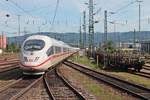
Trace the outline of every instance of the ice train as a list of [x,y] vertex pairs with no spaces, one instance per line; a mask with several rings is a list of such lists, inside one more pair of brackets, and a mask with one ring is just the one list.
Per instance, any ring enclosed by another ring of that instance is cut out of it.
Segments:
[[21,46],[20,62],[20,66],[23,71],[23,74],[29,75],[33,75],[44,74],[45,71],[51,67],[56,64],[60,61],[69,56],[75,52],[76,52],[76,49],[72,47],[71,47],[65,43],[61,41],[56,40],[47,36],[41,35],[35,35],[28,37],[23,43],[22,48]]

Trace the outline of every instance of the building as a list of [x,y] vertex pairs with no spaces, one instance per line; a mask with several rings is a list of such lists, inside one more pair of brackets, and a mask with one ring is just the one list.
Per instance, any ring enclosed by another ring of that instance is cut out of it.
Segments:
[[0,49],[5,49],[7,44],[6,40],[7,41],[6,35],[0,35]]
[[123,49],[129,49],[127,48],[138,50],[140,50],[141,46],[141,44],[139,43],[135,43],[135,44],[131,42],[124,42],[116,44],[116,47],[119,47]]

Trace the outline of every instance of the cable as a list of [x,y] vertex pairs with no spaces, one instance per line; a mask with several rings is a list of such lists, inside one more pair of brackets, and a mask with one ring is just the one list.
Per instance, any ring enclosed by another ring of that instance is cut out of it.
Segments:
[[117,13],[122,10],[126,8],[135,3],[137,2],[135,1],[133,1],[128,4],[122,7],[115,11],[115,13]]
[[18,8],[24,12],[25,13],[31,16],[32,17],[33,17],[29,12],[25,10],[15,2],[12,0],[7,0],[5,1],[9,1],[13,4]]
[[99,13],[100,11],[101,13],[102,8],[100,8],[92,15],[95,15]]
[[[33,18],[35,17],[30,13],[32,12],[28,11],[27,11],[24,9],[22,7],[12,0],[7,0],[5,1],[10,1],[10,3],[11,3],[21,10],[22,11]],[[34,20],[33,23],[34,25]],[[59,3],[59,2],[58,1],[58,3]],[[58,5],[58,4],[57,3],[57,5]],[[56,10],[57,12],[57,9]],[[55,15],[56,17],[56,14]]]
[[137,2],[137,0],[136,0],[134,1],[133,1],[126,5],[118,9],[114,12],[110,12],[113,13],[107,17],[110,17],[112,15],[119,13],[120,11],[124,9]]
[[40,11],[50,7],[52,5],[46,5],[48,6],[41,7],[34,9],[33,9],[27,12],[31,12],[29,13],[33,12]]
[[57,0],[57,2],[55,10],[54,15],[51,26],[50,31],[53,29],[55,20],[57,13],[57,12],[59,5],[59,0]]

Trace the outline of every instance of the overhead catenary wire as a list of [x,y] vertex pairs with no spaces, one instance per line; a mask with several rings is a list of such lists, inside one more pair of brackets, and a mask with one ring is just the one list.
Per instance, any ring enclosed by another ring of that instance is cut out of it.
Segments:
[[22,7],[12,0],[7,0],[5,1],[10,1],[10,3],[11,3],[21,10],[22,11],[28,15],[32,17],[35,17],[31,14],[29,13],[31,12],[29,12],[22,8]]
[[5,1],[9,1],[19,9],[23,12],[32,17],[33,18],[35,17],[30,13],[35,11],[38,10],[38,11],[48,7],[49,6],[51,5],[48,5],[44,7],[40,7],[40,8],[29,11],[26,10],[19,5],[15,2],[12,0],[7,0]]
[[[32,12],[31,10],[31,12],[26,10],[17,3],[12,0],[5,0],[8,1],[12,4],[16,6],[16,8],[17,8],[23,12],[24,13],[28,15],[32,18],[33,18],[32,23],[34,26],[35,24],[35,19],[36,17],[31,14]],[[30,22],[31,23],[28,19],[28,22],[25,22],[28,26]],[[15,16],[19,16],[17,15],[15,14]],[[47,5],[46,7],[48,7]]]
[[46,5],[48,6],[45,6],[34,9],[28,11],[29,13],[34,12],[39,12],[40,10],[40,12],[45,9],[49,8],[51,5]]
[[135,1],[132,1],[129,3],[125,5],[120,8],[119,7],[116,11],[110,12],[109,11],[110,15],[107,16],[109,17],[113,15],[115,15],[119,13],[123,10],[127,8],[133,4],[137,2],[137,0],[133,0]]
[[122,10],[127,8],[131,5],[137,2],[138,1],[133,1],[124,6],[118,9],[114,12],[115,14],[120,12]]
[[[125,5],[113,12],[110,12],[109,11],[110,15],[107,16],[110,17],[110,16],[113,15],[120,13],[120,11],[121,11],[127,8],[131,5],[137,2],[137,0],[133,0],[135,1],[132,1],[129,3]],[[126,25],[122,23],[121,23],[117,23],[115,24]],[[99,19],[99,21],[102,20],[100,21],[104,21],[104,18],[103,20]],[[110,23],[112,23],[112,21],[107,21]],[[127,20],[126,23],[127,25]]]
[[53,29],[56,17],[59,5],[59,0],[57,0],[56,7],[54,12],[54,16],[52,20],[50,31]]
[[[116,14],[125,9],[131,5],[137,2],[137,0],[133,1],[132,1],[124,6],[120,8],[113,12],[108,12],[111,14],[109,15],[107,16],[109,17],[113,15]],[[101,10],[101,8],[99,8],[98,12],[102,11]],[[101,20],[104,21],[104,20],[105,19]],[[111,20],[110,22],[112,22]],[[99,21],[100,21],[100,20],[99,19]]]

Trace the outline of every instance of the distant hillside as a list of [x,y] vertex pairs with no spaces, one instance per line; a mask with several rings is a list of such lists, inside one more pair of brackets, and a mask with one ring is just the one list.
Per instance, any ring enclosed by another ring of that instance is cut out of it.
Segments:
[[[23,43],[24,40],[28,37],[32,35],[39,34],[46,35],[56,39],[59,40],[66,42],[66,43],[78,45],[79,41],[79,33],[57,33],[47,32],[43,32],[41,33],[27,34],[27,35],[16,37],[8,37],[7,41],[9,44],[19,42],[20,44]],[[134,37],[134,33],[132,32],[119,32],[117,33],[108,33],[108,40],[113,40],[111,41],[118,42],[119,40],[120,37],[120,41],[123,42],[133,42]],[[144,31],[139,33],[137,32],[135,36],[137,38],[135,39],[146,40],[150,40],[150,31]],[[97,44],[103,41],[105,40],[103,40],[104,38],[104,34],[102,33],[95,33],[94,36],[94,40],[95,44]],[[88,34],[86,35],[87,39],[87,44],[88,42]]]

